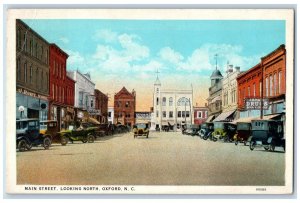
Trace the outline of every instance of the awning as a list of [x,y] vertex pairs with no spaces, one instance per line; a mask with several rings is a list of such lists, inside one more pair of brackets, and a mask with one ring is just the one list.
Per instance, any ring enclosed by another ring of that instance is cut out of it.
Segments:
[[215,119],[214,118],[214,122],[217,121],[228,121],[228,118],[236,111],[234,110],[232,111],[230,111],[222,113]]
[[100,122],[94,118],[90,117],[87,119],[87,121],[92,123],[95,124],[100,124]]
[[211,103],[213,103],[217,101],[220,101],[222,99],[220,98],[222,97],[218,96],[216,97],[213,99],[212,99]]
[[[245,118],[240,118],[231,122],[231,123],[236,124],[238,122],[252,123],[250,122],[253,120],[258,120],[261,118],[259,117],[243,117]],[[267,115],[263,116],[263,120],[270,120],[276,117],[281,116],[281,114],[270,114],[272,115]]]
[[215,117],[216,116],[212,115],[208,117],[205,122],[211,122]]

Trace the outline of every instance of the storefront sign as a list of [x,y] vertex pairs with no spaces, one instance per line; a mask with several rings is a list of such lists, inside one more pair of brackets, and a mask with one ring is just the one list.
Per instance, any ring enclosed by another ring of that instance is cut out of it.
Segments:
[[89,115],[101,115],[101,111],[97,109],[89,109],[88,111]]
[[40,99],[47,100],[47,97],[39,94],[37,93],[32,92],[22,88],[17,88],[17,92],[25,95]]
[[[261,108],[261,99],[259,98],[248,98],[250,99],[245,99],[245,106],[246,110],[260,110]],[[263,109],[266,110],[269,108],[269,100],[267,99],[263,99]]]

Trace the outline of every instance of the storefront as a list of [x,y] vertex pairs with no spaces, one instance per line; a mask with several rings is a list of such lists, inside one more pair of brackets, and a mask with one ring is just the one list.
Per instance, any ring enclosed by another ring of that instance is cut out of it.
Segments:
[[[48,118],[48,106],[49,104],[46,96],[31,92],[22,88],[18,88],[16,94],[16,109],[17,109],[16,113],[16,117],[17,119],[26,118],[38,118],[41,120],[47,120]],[[23,111],[18,110],[20,106],[24,106]]]

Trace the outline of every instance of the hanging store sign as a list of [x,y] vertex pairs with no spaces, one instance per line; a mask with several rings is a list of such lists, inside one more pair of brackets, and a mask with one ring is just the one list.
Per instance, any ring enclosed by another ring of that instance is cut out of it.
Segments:
[[44,100],[47,100],[47,97],[39,94],[37,93],[32,92],[27,90],[23,88],[17,88],[17,92],[28,96]]
[[89,109],[88,111],[89,115],[101,115],[101,111],[97,109]]
[[[245,99],[245,106],[246,110],[260,110],[261,108],[261,99],[259,98],[247,98],[249,99]],[[269,107],[269,100],[267,99],[263,99],[263,105],[262,109],[265,110],[267,110]]]

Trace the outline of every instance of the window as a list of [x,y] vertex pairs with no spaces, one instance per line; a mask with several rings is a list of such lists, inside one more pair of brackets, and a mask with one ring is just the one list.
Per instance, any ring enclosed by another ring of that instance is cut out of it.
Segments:
[[52,98],[54,99],[55,98],[54,91],[54,84],[52,84]]
[[27,80],[27,63],[25,63],[24,66],[24,81],[26,84]]
[[250,97],[250,86],[248,86],[248,97]]
[[24,33],[24,50],[27,51],[27,42],[26,33]]
[[38,77],[39,71],[37,66],[36,73],[36,84],[38,84]]
[[33,41],[32,40],[34,39],[31,39],[30,42],[30,55],[33,55]]
[[281,92],[281,88],[282,90],[281,85],[282,75],[282,71],[279,71],[278,76],[278,94],[282,93]]
[[130,113],[126,113],[125,117],[128,118],[130,118]]
[[190,112],[188,111],[185,112],[186,114],[185,113],[186,117],[190,117]]
[[181,115],[181,111],[178,111],[178,113],[177,117],[179,117],[180,119]]
[[30,65],[30,82],[32,85],[33,80],[32,82],[33,72],[32,68],[33,70],[32,65]]
[[169,118],[173,118],[173,111],[169,111]]
[[159,111],[156,111],[156,117],[159,117]]
[[17,47],[20,48],[21,48],[21,31],[22,30],[18,29],[17,34]]
[[269,89],[270,93],[270,96],[273,96],[273,77],[271,74],[269,78],[270,82],[270,91]]
[[186,115],[185,111],[183,111],[181,112],[182,116],[182,117],[186,117]]
[[79,106],[83,106],[83,92],[79,92]]
[[186,106],[191,105],[189,103],[189,99],[188,99],[184,97],[183,97],[179,99],[177,103],[178,106]]
[[197,113],[197,118],[202,118],[202,113],[203,112],[199,111]]
[[20,58],[18,58],[17,61],[17,79],[20,80],[21,73],[20,66]]
[[162,114],[163,114],[163,118],[166,118],[166,111],[163,111]]
[[38,53],[37,55],[38,51],[38,45],[36,41],[35,46],[35,57],[38,57]]
[[256,84],[254,82],[253,87],[253,95],[255,98],[256,94]]
[[163,97],[162,102],[162,106],[166,106],[166,97]]
[[130,102],[128,101],[126,101],[125,106],[127,109],[130,105]]
[[259,96],[263,95],[262,94],[262,82],[260,80],[260,84],[259,91],[260,93]]
[[45,86],[47,91],[48,89],[49,84],[48,81],[49,76],[48,78],[48,73],[46,73],[46,85]]
[[268,90],[269,86],[268,88],[269,84],[269,81],[267,76],[266,79],[266,89],[265,87],[266,91],[265,95],[268,96],[269,95],[269,91],[268,93],[269,89]]
[[46,50],[46,64],[48,64],[48,50]]
[[119,112],[118,115],[119,118],[122,118],[122,112]]
[[111,118],[111,113],[113,112],[108,112],[108,117]]
[[157,93],[159,93],[159,88],[156,89]]
[[121,107],[121,101],[117,101],[117,107]]
[[94,102],[92,98],[90,102],[90,107],[93,108],[94,106]]
[[[65,99],[64,94],[64,88],[62,88],[62,102],[66,102],[63,100]],[[91,102],[92,102],[92,101],[91,100]]]
[[277,95],[277,75],[275,72],[274,77],[274,95]]
[[43,46],[41,46],[41,56],[40,57],[42,61],[43,58],[43,56],[44,52],[43,54],[44,50]]
[[169,99],[169,106],[173,106],[173,98],[171,96]]
[[41,76],[40,85],[42,90],[43,88],[43,84],[44,80],[43,75],[44,77],[43,71],[41,71]]
[[159,98],[157,96],[156,101],[156,105],[159,105]]

